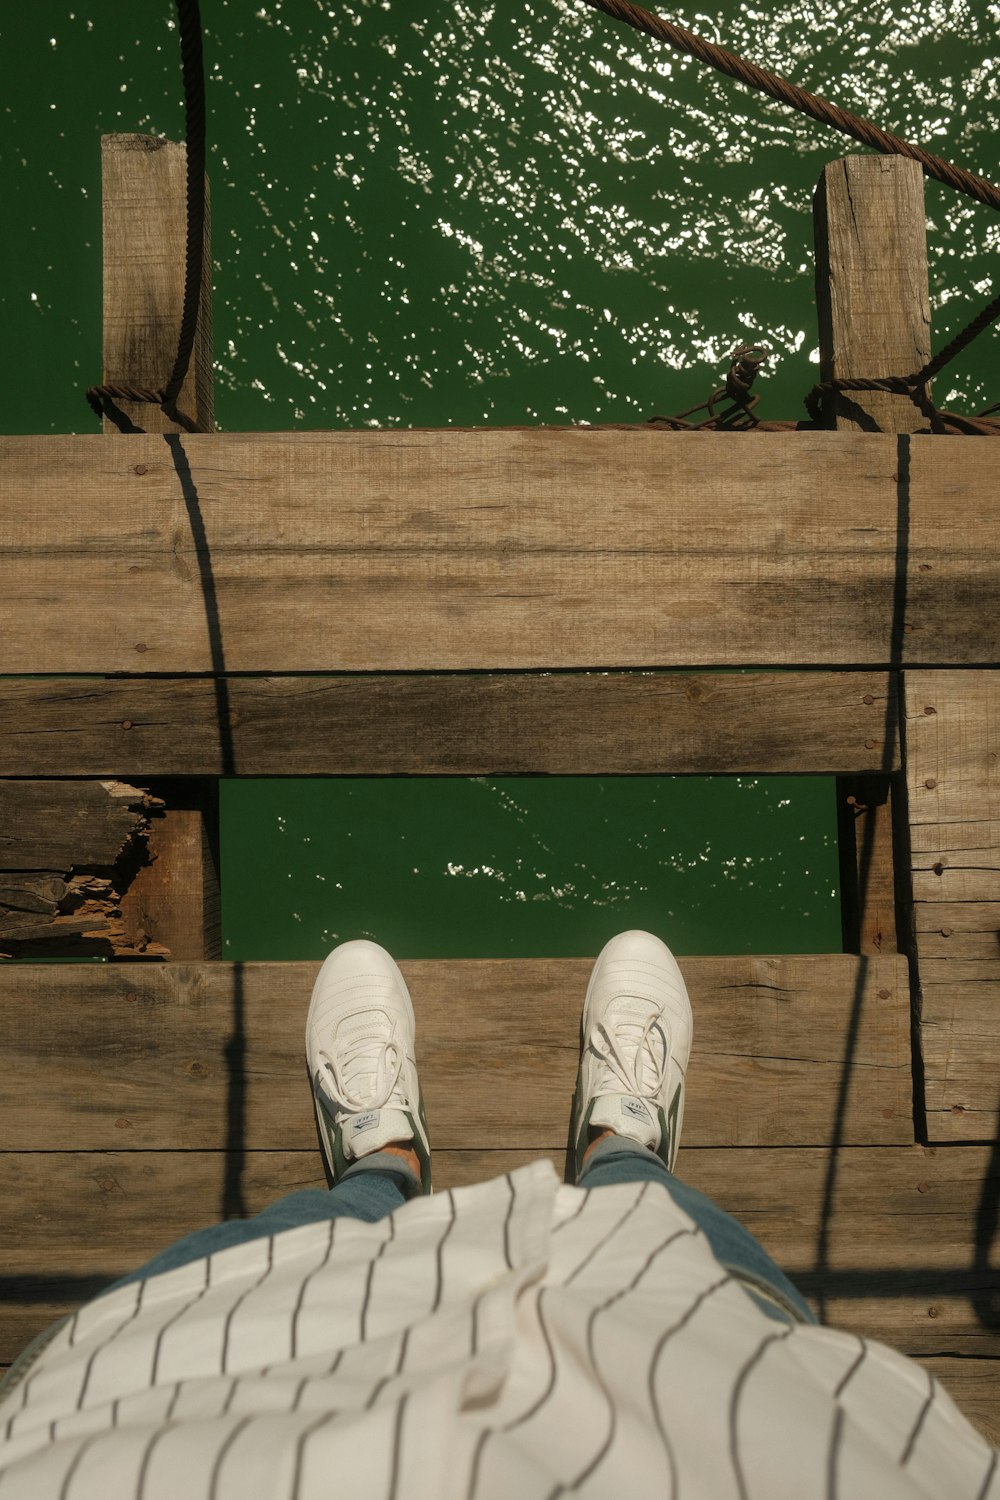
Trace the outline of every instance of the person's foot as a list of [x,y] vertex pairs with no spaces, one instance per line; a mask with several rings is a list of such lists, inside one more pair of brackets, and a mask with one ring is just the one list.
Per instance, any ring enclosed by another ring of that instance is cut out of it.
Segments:
[[411,1000],[400,970],[386,950],[371,941],[359,940],[341,944],[324,960],[314,986],[306,1026],[306,1051],[320,1136],[326,1162],[335,1184],[354,1161],[384,1149],[408,1162],[420,1180],[423,1194],[431,1193],[430,1144],[415,1058],[415,1021]]
[[574,1177],[578,1180],[586,1158],[607,1132],[645,1144],[673,1171],[683,1122],[684,1086],[693,1033],[691,1005],[681,972],[671,952],[661,940],[648,932],[633,929],[613,937],[596,960],[585,998],[581,1026],[581,1058],[573,1109]]

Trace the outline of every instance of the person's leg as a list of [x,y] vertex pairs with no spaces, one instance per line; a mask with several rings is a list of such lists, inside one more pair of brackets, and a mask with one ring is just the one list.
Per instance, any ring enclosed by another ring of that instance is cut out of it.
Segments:
[[330,1190],[304,1189],[280,1198],[252,1218],[229,1220],[192,1232],[171,1244],[151,1259],[104,1290],[100,1296],[129,1283],[172,1270],[203,1257],[258,1238],[264,1238],[299,1226],[348,1216],[371,1224],[399,1209],[410,1198],[421,1195],[420,1171],[415,1171],[405,1154],[389,1148],[356,1161]]
[[[594,1140],[584,1156],[584,1166],[577,1183],[580,1187],[588,1189],[619,1183],[648,1181],[661,1182],[681,1209],[688,1214],[703,1231],[716,1257],[724,1268],[760,1284],[762,1295],[757,1297],[749,1287],[745,1288],[754,1301],[769,1317],[788,1323],[792,1309],[796,1320],[815,1324],[817,1320],[808,1305],[789,1279],[746,1228],[703,1193],[672,1174],[656,1154],[643,1145],[609,1131]],[[784,1312],[765,1299],[772,1292],[789,1312]]]

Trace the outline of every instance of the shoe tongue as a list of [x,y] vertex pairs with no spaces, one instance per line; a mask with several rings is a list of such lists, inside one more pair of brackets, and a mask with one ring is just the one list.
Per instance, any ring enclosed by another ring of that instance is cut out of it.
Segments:
[[613,1129],[617,1134],[629,1137],[655,1150],[659,1140],[659,1125],[653,1119],[647,1102],[634,1095],[604,1095],[596,1100],[589,1122],[591,1127],[607,1127]]
[[348,1158],[356,1158],[373,1152],[392,1142],[413,1140],[413,1131],[405,1113],[399,1109],[386,1107],[352,1115],[342,1123],[342,1137],[345,1154]]
[[[389,1033],[386,1023],[381,1018],[374,1020],[369,1011],[361,1011],[343,1018],[337,1030],[337,1042],[348,1046],[363,1041],[371,1041],[370,1055],[361,1054],[348,1068],[345,1082],[359,1100],[371,1095],[373,1107],[353,1114],[342,1120],[342,1138],[345,1155],[351,1159],[370,1154],[391,1142],[413,1139],[413,1130],[404,1111],[395,1106],[374,1104],[379,1052]],[[383,1068],[388,1067],[388,1058],[383,1058]]]

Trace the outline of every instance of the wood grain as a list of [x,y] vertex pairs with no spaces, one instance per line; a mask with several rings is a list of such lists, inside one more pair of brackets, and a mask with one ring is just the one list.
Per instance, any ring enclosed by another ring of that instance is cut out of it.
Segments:
[[[976,444],[859,433],[700,434],[574,429],[261,434],[136,435],[123,444],[87,437],[0,437],[0,671],[62,673],[302,672],[738,666],[864,666],[997,660],[1000,575],[992,476]],[[897,534],[901,486],[908,499],[905,555]],[[908,557],[905,622],[896,561]]]
[[[918,163],[902,156],[853,155],[827,164],[815,194],[816,278],[820,350],[820,380],[874,378],[918,372],[930,358],[931,346],[923,171]],[[840,393],[829,401],[828,408],[838,430],[909,432],[928,429],[928,421],[907,396],[874,391]]]
[[972,1358],[920,1356],[918,1361],[950,1394],[958,1407],[977,1430],[995,1446],[1000,1446],[1000,1357],[980,1359]]
[[883,764],[888,719],[891,769],[900,761],[885,672],[821,672],[676,674],[626,673],[388,675],[338,677],[66,679],[0,679],[0,775],[102,775],[115,766],[138,776],[293,775],[685,774],[862,772]]
[[921,1004],[920,1036],[923,1051],[928,1131],[930,1140],[986,1140],[1000,1132],[1000,751],[996,731],[1000,718],[1000,671],[908,672],[906,673],[907,773],[913,891]]
[[[101,137],[103,249],[103,331],[104,383],[140,386],[160,391],[165,386],[175,363],[184,301],[187,146],[155,136],[118,133]],[[194,348],[177,406],[204,431],[211,431],[213,411],[210,195],[207,180],[203,275]],[[117,402],[115,420],[104,418],[105,433],[135,430],[159,433],[179,431],[158,406],[144,403]]]
[[[237,1130],[246,1149],[306,1149],[316,1143],[315,1121],[305,1071],[303,1029],[318,963],[210,963],[59,968],[23,964],[0,970],[0,1025],[7,1064],[0,1082],[0,1140],[18,1149],[220,1149]],[[831,956],[684,958],[697,1028],[686,1101],[685,1138],[696,1145],[825,1144],[832,1139],[856,996],[860,1015],[842,1126],[845,1142],[902,1142],[913,1138],[907,976],[902,960]],[[433,1142],[442,1148],[532,1145],[567,1139],[579,1056],[581,1009],[593,960],[401,961],[418,1016],[417,1053]],[[25,1091],[39,1106],[25,1109]]]

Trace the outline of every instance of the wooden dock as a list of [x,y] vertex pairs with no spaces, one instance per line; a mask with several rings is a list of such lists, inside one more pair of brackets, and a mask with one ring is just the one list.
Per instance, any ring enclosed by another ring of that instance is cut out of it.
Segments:
[[[845,918],[842,953],[684,958],[697,1027],[679,1172],[744,1220],[830,1323],[884,1340],[923,1362],[985,1434],[1000,1442],[1000,570],[996,479],[985,440],[925,435],[907,399],[874,395],[837,408],[830,431],[696,435],[641,428],[194,434],[171,431],[156,407],[126,413],[145,433],[0,438],[0,673],[0,698],[0,955],[0,1142],[4,1211],[0,1364],[8,1364],[32,1335],[185,1232],[324,1181],[301,1040],[316,963],[228,963],[219,959],[217,789],[220,775],[806,773],[837,776]],[[564,1172],[588,954],[572,961],[402,962],[414,1002],[437,1188],[469,1183],[545,1154]],[[820,309],[826,367],[841,375],[907,372],[929,353],[921,173],[903,159],[851,158],[828,168],[818,201]],[[155,386],[170,363],[179,309],[180,148],[138,149],[132,136],[105,139],[106,378]],[[211,425],[206,336],[180,405]],[[32,959],[104,953],[108,965],[48,965]]]

